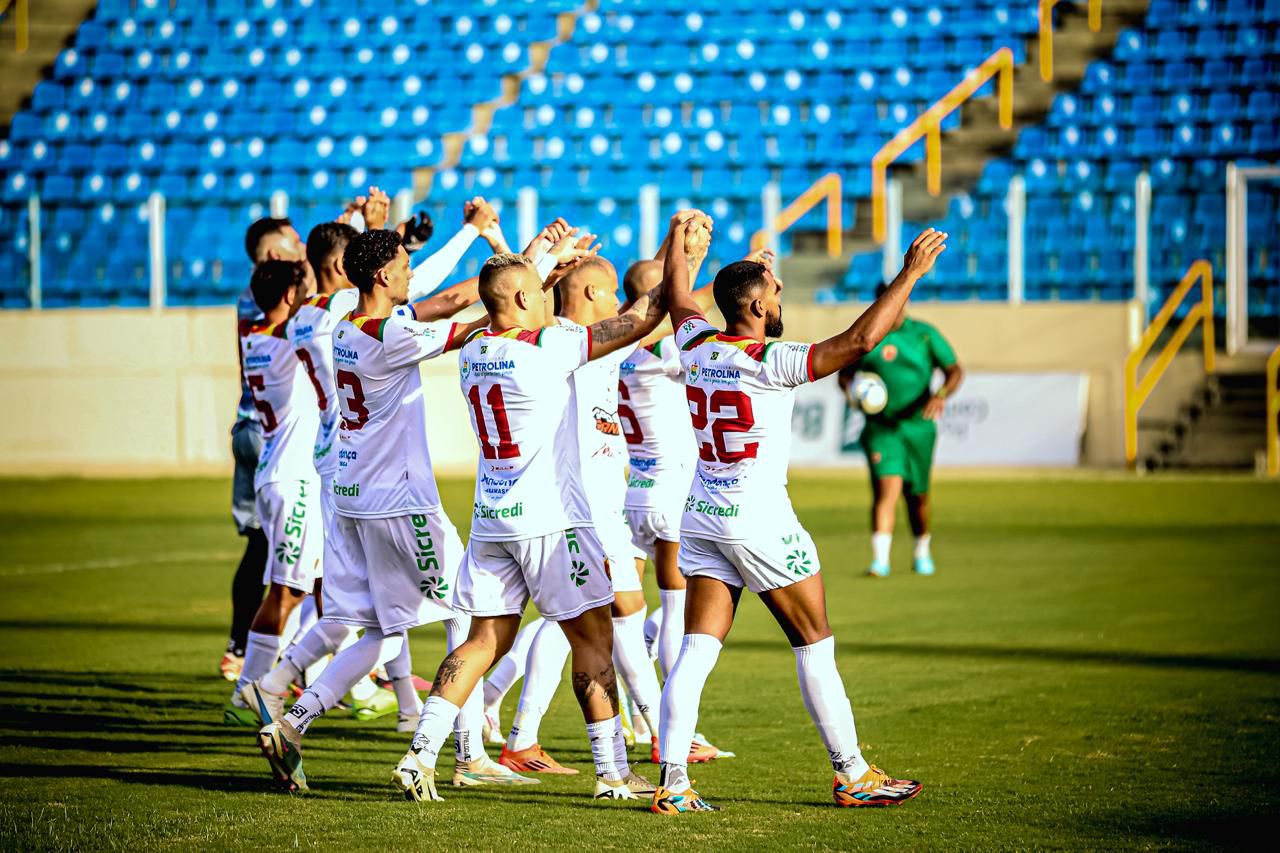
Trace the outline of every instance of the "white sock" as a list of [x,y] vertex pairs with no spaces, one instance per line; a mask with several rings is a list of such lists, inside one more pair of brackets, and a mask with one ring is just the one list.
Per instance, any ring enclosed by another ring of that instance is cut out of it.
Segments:
[[670,789],[675,793],[680,793],[689,788],[686,766],[696,728],[701,694],[707,680],[717,661],[722,645],[715,637],[704,634],[686,634],[677,660],[662,692],[660,738],[660,754],[662,759],[663,779],[671,779]]
[[[483,744],[482,730],[483,724],[483,688],[478,681],[454,719],[455,746],[457,761],[468,762],[487,757]],[[460,615],[445,622],[447,650],[450,654],[467,640],[472,620],[466,615]]]
[[621,782],[625,777],[625,745],[622,750],[623,760],[622,768],[618,765],[616,743],[621,737],[621,717],[616,716],[610,719],[586,724],[587,733],[590,743],[597,776],[612,782]]
[[661,605],[650,612],[644,623],[644,639],[649,656],[651,660],[658,660],[659,654],[658,646],[664,610]]
[[542,625],[530,646],[524,682],[506,747],[511,751],[529,748],[538,742],[540,723],[561,680],[565,664],[570,652],[570,645],[559,624],[548,620]]
[[260,683],[264,691],[276,694],[282,694],[288,691],[290,684],[300,680],[309,667],[336,651],[354,630],[349,626],[326,620],[320,620],[296,643],[287,650],[278,665],[261,679]]
[[297,622],[291,634],[287,626],[283,636],[289,638],[289,643],[297,643],[305,636],[318,621],[318,610],[315,595],[306,595],[290,616],[297,614]]
[[236,686],[236,697],[242,687],[261,678],[274,667],[283,645],[283,640],[281,636],[253,631],[249,631],[247,637],[246,651],[241,673]]
[[686,590],[659,590],[659,595],[662,605],[663,621],[660,627],[658,643],[658,660],[665,677],[669,677],[671,671],[680,652],[684,633],[684,617]]
[[[376,628],[366,628],[363,636],[354,644],[339,652],[317,680],[303,696],[314,695],[316,701],[303,707],[305,713],[296,715],[290,712],[290,719],[299,731],[304,731],[313,719],[336,705],[346,693],[361,680],[369,681],[368,675],[375,668],[399,654],[406,639],[405,634],[385,635]],[[314,717],[305,717],[311,711],[315,711]]]
[[660,712],[661,690],[653,665],[644,647],[643,635],[644,611],[640,610],[628,616],[613,618],[614,633],[613,654],[614,666],[634,701],[638,713],[645,718],[651,730],[657,730],[660,724]]
[[521,628],[517,635],[510,651],[495,666],[485,680],[484,687],[484,704],[486,712],[495,712],[515,682],[524,676],[529,649],[538,631],[545,620],[539,617]]
[[[633,698],[629,693],[622,690],[622,685],[619,685],[620,705],[622,712],[629,715],[629,722],[633,732],[639,742],[651,736],[651,731],[648,725],[644,714],[640,712]],[[652,660],[649,665],[652,666]]]
[[924,534],[916,538],[915,542],[914,557],[917,559],[926,559],[931,557],[930,548],[931,538],[931,534]]
[[890,552],[892,540],[892,533],[873,533],[871,537],[871,541],[873,553],[873,560],[878,563],[885,564],[889,563]]
[[856,779],[865,773],[868,766],[861,753],[858,743],[853,712],[835,661],[833,636],[813,644],[794,648],[800,689],[804,703],[826,747],[834,769]]
[[399,654],[385,665],[388,677],[391,681],[397,700],[400,716],[409,719],[419,717],[422,705],[422,701],[414,687],[412,671],[412,662],[409,644],[405,642]]
[[460,710],[457,706],[440,696],[434,695],[429,697],[424,705],[412,743],[412,749],[419,754],[420,761],[431,767],[435,767],[440,750],[446,741]]
[[617,721],[617,727],[614,736],[614,763],[619,768],[622,778],[626,778],[630,771],[628,761],[627,748],[621,722],[621,716],[613,718]]

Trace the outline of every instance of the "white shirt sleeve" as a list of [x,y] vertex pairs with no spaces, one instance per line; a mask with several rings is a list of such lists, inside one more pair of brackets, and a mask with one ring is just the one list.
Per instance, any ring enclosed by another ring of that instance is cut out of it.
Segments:
[[550,273],[555,269],[558,264],[556,257],[548,253],[542,256],[535,264],[535,268],[541,280],[545,282]]
[[409,288],[409,301],[413,302],[430,294],[437,289],[457,266],[480,232],[472,224],[465,224],[444,246],[413,268]]
[[763,373],[769,385],[790,388],[813,381],[812,364],[813,344],[790,342],[774,342],[766,346],[763,359]]
[[547,352],[557,370],[568,374],[587,363],[589,359],[591,336],[589,328],[561,319],[559,325],[544,328],[539,332],[538,345]]
[[685,350],[691,342],[697,339],[719,331],[704,318],[700,317],[689,317],[676,328],[674,336],[676,345],[679,350]]
[[455,324],[448,320],[425,323],[393,316],[384,321],[382,336],[385,358],[389,367],[396,368],[420,362],[437,356],[444,352],[454,331]]
[[675,379],[683,378],[683,368],[681,364],[679,354],[680,350],[673,336],[661,338],[657,343],[657,355],[664,374]]

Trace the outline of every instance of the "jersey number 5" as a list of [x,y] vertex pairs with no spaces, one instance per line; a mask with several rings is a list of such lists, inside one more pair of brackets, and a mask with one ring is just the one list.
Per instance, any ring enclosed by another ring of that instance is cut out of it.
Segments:
[[370,414],[365,405],[365,397],[359,377],[351,371],[345,370],[336,370],[335,376],[342,404],[343,414],[343,420],[342,427],[347,430],[358,431],[368,422]]
[[269,402],[259,399],[258,394],[265,391],[265,381],[263,376],[259,374],[245,376],[254,399],[254,404],[261,416],[261,424],[264,432],[273,432],[278,426],[278,422],[272,406]]
[[520,456],[519,446],[513,443],[501,386],[496,384],[490,386],[484,397],[492,412],[493,420],[499,438],[497,446],[491,444],[484,411],[482,406],[480,387],[474,385],[470,388],[467,395],[474,412],[477,434],[484,459],[508,459]]
[[[714,391],[709,397],[703,389],[693,386],[686,386],[686,395],[689,402],[693,427],[701,433],[707,431],[709,422],[712,442],[699,442],[699,455],[702,460],[727,464],[757,457],[758,442],[747,442],[738,450],[728,449],[725,433],[747,433],[755,424],[751,399],[741,391],[723,390]],[[734,417],[720,416],[726,409],[733,409]]]

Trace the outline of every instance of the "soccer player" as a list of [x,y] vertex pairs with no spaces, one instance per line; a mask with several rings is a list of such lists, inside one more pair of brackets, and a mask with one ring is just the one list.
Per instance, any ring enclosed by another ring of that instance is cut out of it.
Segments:
[[701,694],[728,632],[744,585],[759,595],[782,629],[795,652],[801,695],[836,769],[832,795],[839,806],[893,805],[914,797],[922,786],[918,782],[894,779],[864,760],[859,747],[852,710],[837,669],[816,548],[794,513],[786,489],[794,387],[832,374],[868,354],[888,332],[918,279],[932,267],[947,235],[929,228],[912,242],[901,271],[883,295],[844,332],[817,344],[764,342],[782,335],[781,283],[765,264],[743,261],[725,266],[714,279],[714,298],[727,323],[724,332],[707,323],[690,294],[682,240],[672,240],[665,269],[669,309],[685,375],[686,391],[699,457],[682,519],[679,564],[688,581],[685,636],[679,657],[662,693],[661,779],[650,810],[662,814],[715,810],[691,788],[686,762],[695,728]]
[[[305,302],[289,326],[289,336],[314,385],[320,409],[320,427],[315,444],[315,463],[322,485],[321,504],[326,543],[324,566],[332,582],[340,574],[343,548],[335,542],[339,534],[333,522],[332,482],[338,469],[338,455],[335,448],[340,416],[333,360],[333,331],[340,319],[356,309],[359,292],[348,279],[342,261],[343,252],[358,232],[348,224],[333,222],[315,226],[308,237],[307,256],[318,280],[318,293]],[[260,711],[262,726],[280,717],[290,684],[301,681],[301,674],[349,641],[352,627],[331,617],[320,621],[283,655],[280,663],[243,697]],[[386,665],[395,696],[377,688],[370,679],[360,679],[352,688],[352,710],[359,719],[375,719],[399,708],[398,730],[413,732],[421,705],[414,683],[407,643],[402,653]],[[437,287],[484,229],[497,223],[495,211],[479,196],[466,205],[463,228],[443,248],[415,267],[410,279],[408,299],[415,302]],[[478,299],[474,278],[446,290],[410,308],[401,305],[396,310],[424,322],[450,317]],[[390,200],[375,186],[359,208],[370,231],[384,227]]]
[[286,324],[310,294],[314,281],[305,262],[269,260],[257,265],[250,284],[255,300],[264,313],[263,323],[246,323],[241,335],[243,369],[264,435],[264,444],[254,480],[257,512],[268,540],[268,590],[256,613],[248,635],[245,658],[236,689],[224,710],[224,721],[253,726],[258,714],[243,698],[243,689],[266,673],[274,665],[281,650],[286,621],[305,596],[313,591],[319,572],[323,543],[319,506],[319,483],[312,456],[319,418],[312,387],[286,334]]
[[470,338],[460,353],[461,381],[480,449],[470,543],[458,583],[457,606],[474,617],[468,640],[441,663],[409,751],[399,762],[393,776],[409,800],[438,800],[433,771],[451,720],[491,664],[510,649],[530,597],[546,621],[559,623],[572,648],[572,685],[584,714],[596,772],[596,798],[632,799],[612,655],[613,636],[610,605],[614,597],[602,544],[591,525],[582,482],[576,411],[571,405],[571,374],[586,363],[632,345],[655,327],[663,315],[660,295],[644,296],[625,312],[586,327],[555,323],[539,272],[527,257],[508,254],[491,257],[480,271],[480,294],[491,319],[487,330]]
[[[932,324],[906,317],[905,304],[884,340],[854,368],[842,369],[838,380],[852,406],[857,404],[849,396],[854,374],[859,371],[875,373],[884,381],[889,396],[883,411],[867,416],[860,441],[867,458],[873,495],[871,526],[872,561],[866,575],[885,578],[890,572],[889,558],[898,499],[904,497],[915,542],[913,570],[920,575],[932,576],[936,570],[931,550],[929,486],[937,434],[937,422],[943,412],[946,399],[957,391],[965,375],[950,344]],[[935,370],[941,370],[945,380],[935,393],[930,386]],[[883,284],[877,288],[877,298],[887,289]]]
[[[219,667],[224,678],[233,682],[238,680],[243,663],[249,627],[262,600],[264,589],[262,581],[267,561],[267,542],[257,515],[255,503],[254,475],[262,445],[262,435],[250,389],[241,369],[241,391],[235,422],[231,430],[234,467],[232,506],[232,514],[238,533],[246,538],[246,547],[232,582],[232,620],[229,640]],[[303,244],[288,218],[262,218],[253,223],[246,232],[245,249],[254,265],[267,260],[301,260]],[[250,287],[246,286],[237,300],[237,358],[241,361],[240,332],[245,323],[259,323],[263,316],[255,301]]]

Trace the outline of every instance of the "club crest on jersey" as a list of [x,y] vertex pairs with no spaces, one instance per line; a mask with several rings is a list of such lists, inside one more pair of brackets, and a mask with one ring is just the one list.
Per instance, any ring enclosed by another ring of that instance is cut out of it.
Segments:
[[460,364],[460,368],[461,378],[465,381],[469,375],[470,369],[470,365],[469,360],[463,359]]
[[699,374],[699,366],[696,362],[690,364],[688,370],[688,382],[692,383],[697,381]]
[[693,319],[689,319],[684,322],[681,327],[682,331],[687,333],[692,332],[696,328],[696,324]]
[[885,361],[893,361],[897,358],[898,351],[897,347],[892,344],[888,344],[883,347],[882,354]]

